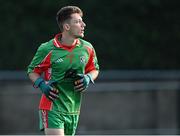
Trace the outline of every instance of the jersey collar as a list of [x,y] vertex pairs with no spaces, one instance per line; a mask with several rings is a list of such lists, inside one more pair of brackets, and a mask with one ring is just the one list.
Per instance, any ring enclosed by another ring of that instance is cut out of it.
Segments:
[[71,45],[70,46],[68,45],[61,44],[59,40],[58,39],[60,38],[62,34],[60,33],[56,35],[53,40],[53,44],[58,48],[61,48],[68,51],[72,51],[76,46],[77,45],[80,43],[79,39],[75,39],[75,42]]

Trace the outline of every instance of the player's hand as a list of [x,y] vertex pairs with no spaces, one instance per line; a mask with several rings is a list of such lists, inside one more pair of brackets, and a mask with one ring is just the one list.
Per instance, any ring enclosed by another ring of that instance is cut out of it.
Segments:
[[59,97],[58,93],[59,95],[59,92],[55,87],[56,82],[54,81],[49,81],[46,85],[45,83],[45,87],[44,85],[40,85],[43,87],[40,87],[40,88],[46,96],[48,98],[52,101],[53,101]]
[[50,81],[46,84],[44,80],[42,78],[38,78],[35,82],[34,85],[35,87],[39,87],[42,92],[43,93],[44,93],[46,97],[52,101],[53,101],[59,97],[59,91],[54,87],[56,83],[55,81]]
[[94,83],[94,82],[90,74],[84,74],[86,75],[81,74],[77,74],[76,79],[74,83],[74,87],[75,91],[83,92],[84,91],[88,88],[90,81]]

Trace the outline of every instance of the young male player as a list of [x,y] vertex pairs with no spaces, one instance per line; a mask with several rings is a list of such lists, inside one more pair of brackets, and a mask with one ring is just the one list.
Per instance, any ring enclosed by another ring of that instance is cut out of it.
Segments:
[[57,13],[57,22],[60,29],[61,33],[57,34],[53,39],[45,43],[41,44],[37,51],[28,68],[28,74],[34,85],[34,87],[38,88],[42,91],[42,95],[39,107],[40,119],[40,123],[41,129],[44,129],[46,135],[74,135],[78,122],[80,111],[82,93],[86,90],[90,82],[94,83],[94,81],[97,77],[99,72],[99,67],[98,65],[95,51],[92,45],[88,42],[82,39],[84,35],[85,24],[82,19],[83,13],[79,7],[73,6],[67,6],[60,9]]

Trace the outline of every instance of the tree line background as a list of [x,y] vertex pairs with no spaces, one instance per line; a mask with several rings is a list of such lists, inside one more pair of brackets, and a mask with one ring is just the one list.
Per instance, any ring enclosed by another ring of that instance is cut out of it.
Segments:
[[26,70],[27,67],[40,44],[51,39],[59,32],[55,17],[57,12],[62,6],[69,5],[78,5],[84,12],[84,16],[83,18],[86,24],[85,38],[84,39],[91,42],[95,47],[101,69],[105,70],[112,69],[180,69],[180,45],[179,47],[180,39],[180,1],[178,0],[110,0],[75,0],[77,1],[69,0],[28,0],[30,1],[20,0],[17,1],[11,0],[0,1],[0,32],[1,42],[0,49],[1,53],[0,64],[0,70]]

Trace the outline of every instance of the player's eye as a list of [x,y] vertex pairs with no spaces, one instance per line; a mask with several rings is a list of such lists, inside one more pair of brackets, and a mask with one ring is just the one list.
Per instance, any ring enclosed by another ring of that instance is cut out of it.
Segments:
[[80,20],[75,20],[74,23],[78,23],[77,24],[79,23],[80,24],[84,21]]

